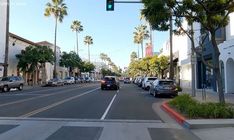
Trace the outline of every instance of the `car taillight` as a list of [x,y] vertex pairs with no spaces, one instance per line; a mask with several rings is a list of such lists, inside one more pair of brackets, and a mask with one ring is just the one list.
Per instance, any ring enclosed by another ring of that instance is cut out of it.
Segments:
[[107,82],[103,80],[101,80],[101,84],[102,82],[103,84]]

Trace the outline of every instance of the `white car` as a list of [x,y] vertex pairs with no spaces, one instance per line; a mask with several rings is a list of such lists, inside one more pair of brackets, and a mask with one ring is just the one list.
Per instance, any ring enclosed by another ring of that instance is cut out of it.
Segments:
[[66,77],[64,80],[64,84],[75,84],[75,78],[73,77]]
[[145,77],[142,83],[142,88],[146,90],[149,90],[151,86],[151,83],[155,81],[157,78],[158,77]]

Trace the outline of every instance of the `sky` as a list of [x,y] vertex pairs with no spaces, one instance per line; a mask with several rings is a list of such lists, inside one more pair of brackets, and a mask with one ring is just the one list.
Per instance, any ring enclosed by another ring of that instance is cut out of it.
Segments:
[[[68,15],[64,17],[63,22],[58,24],[57,44],[62,50],[68,52],[73,51],[76,46],[76,40],[75,33],[70,28],[72,21],[79,20],[84,27],[84,31],[79,34],[79,54],[81,58],[88,59],[88,49],[84,42],[84,37],[89,34],[93,39],[94,44],[90,46],[91,61],[101,61],[99,57],[100,53],[104,53],[108,55],[114,63],[122,68],[127,67],[130,61],[130,55],[133,51],[137,52],[137,44],[133,44],[133,36],[134,28],[145,22],[140,20],[140,12],[143,7],[143,4],[125,4],[115,3],[115,11],[106,11],[106,0],[64,0],[68,8]],[[44,12],[45,6],[47,2],[51,2],[51,0],[11,0],[10,15],[10,32],[32,41],[35,42],[45,41],[54,42],[54,30],[55,22],[54,17],[45,17]],[[153,37],[154,51],[158,51],[162,46],[162,45],[168,38],[168,32],[161,32],[153,31]]]

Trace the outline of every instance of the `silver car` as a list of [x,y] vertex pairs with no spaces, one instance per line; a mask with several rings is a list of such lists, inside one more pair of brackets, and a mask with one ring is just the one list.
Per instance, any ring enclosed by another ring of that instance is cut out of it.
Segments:
[[162,79],[158,79],[156,80],[152,83],[150,88],[149,93],[154,95],[154,97],[156,97],[160,95],[165,95],[172,96],[174,97],[178,95],[178,90],[177,92],[175,84],[173,80]]
[[11,88],[17,88],[19,90],[23,90],[24,82],[23,78],[18,76],[9,76],[7,77],[3,77],[0,82],[0,91],[1,89],[3,93],[4,92],[10,91]]

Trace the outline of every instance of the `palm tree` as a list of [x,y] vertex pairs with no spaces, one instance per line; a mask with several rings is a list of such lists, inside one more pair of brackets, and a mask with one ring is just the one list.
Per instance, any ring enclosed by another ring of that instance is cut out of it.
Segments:
[[82,30],[83,32],[83,26],[82,26],[80,21],[76,20],[75,19],[72,23],[71,28],[73,32],[76,32],[76,39],[77,51],[77,56],[78,54],[78,50],[79,52],[78,45],[78,32],[79,34]]
[[141,43],[142,55],[142,59],[143,57],[143,43],[144,39],[150,38],[149,37],[149,31],[145,29],[148,27],[144,25],[141,25],[135,28],[136,31],[133,33],[136,37],[137,38],[138,38]]
[[57,62],[56,51],[56,47],[57,31],[57,24],[59,20],[60,24],[63,20],[64,16],[68,15],[67,14],[67,7],[65,3],[64,2],[63,4],[64,0],[52,0],[52,3],[48,2],[46,5],[45,12],[44,11],[44,16],[48,17],[52,15],[54,16],[55,20],[55,25],[54,42],[54,66],[53,77],[57,77],[56,67],[57,63],[55,62]]
[[140,58],[139,53],[139,45],[141,42],[140,38],[138,37],[140,36],[134,35],[134,43],[137,44],[138,44],[138,60]]
[[89,63],[90,61],[90,50],[89,46],[93,44],[93,40],[91,36],[85,36],[84,42],[86,46],[87,45],[88,49],[88,53]]

